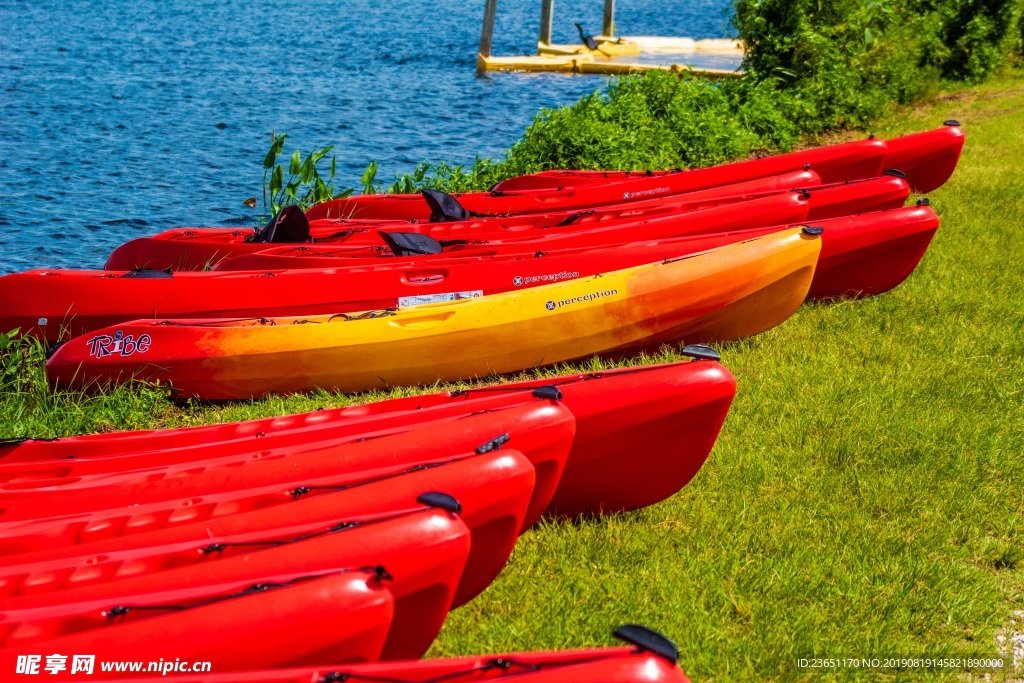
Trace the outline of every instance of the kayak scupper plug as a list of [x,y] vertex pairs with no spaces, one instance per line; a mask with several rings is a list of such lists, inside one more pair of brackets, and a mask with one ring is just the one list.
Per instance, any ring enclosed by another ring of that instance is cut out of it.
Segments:
[[508,433],[504,433],[482,444],[475,449],[475,453],[478,455],[482,455],[499,449],[510,440],[510,436]]
[[383,565],[374,565],[376,566],[365,567],[361,570],[373,574],[378,581],[393,581],[394,577],[389,573]]
[[646,651],[659,656],[674,664],[678,664],[679,654],[677,646],[669,639],[655,630],[636,624],[626,624],[616,629],[612,634],[618,639],[635,646],[641,651]]
[[103,614],[106,618],[111,619],[129,614],[132,611],[130,607],[124,606],[115,606],[105,611]]
[[442,509],[452,514],[458,514],[462,512],[462,507],[458,500],[452,496],[448,494],[440,492],[426,492],[417,497],[416,501],[421,504],[434,508]]
[[486,663],[483,668],[485,670],[491,670],[495,669],[502,670],[509,670],[518,663],[514,660],[505,658],[495,658]]
[[681,350],[681,354],[692,358],[696,361],[703,360],[720,361],[720,354],[709,346],[697,344],[687,345]]

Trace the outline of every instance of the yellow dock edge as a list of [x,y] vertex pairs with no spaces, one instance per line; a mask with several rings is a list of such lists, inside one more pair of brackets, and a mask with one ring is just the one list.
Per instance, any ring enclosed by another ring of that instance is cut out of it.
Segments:
[[736,78],[742,75],[742,71],[731,71],[722,69],[698,68],[680,64],[661,65],[620,62],[596,61],[591,54],[521,56],[488,57],[478,54],[477,63],[477,71],[481,73],[487,71],[530,72],[553,72],[616,75],[647,72],[657,70],[687,73],[712,79]]

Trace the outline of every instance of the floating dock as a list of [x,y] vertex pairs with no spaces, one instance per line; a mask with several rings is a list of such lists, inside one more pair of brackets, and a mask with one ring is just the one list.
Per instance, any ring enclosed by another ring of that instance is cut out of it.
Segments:
[[[603,35],[588,37],[581,35],[586,44],[553,44],[551,40],[554,0],[542,0],[540,37],[536,55],[495,57],[490,55],[497,0],[486,0],[480,47],[477,60],[477,73],[489,71],[548,72],[616,75],[661,70],[692,74],[714,79],[734,78],[743,74],[738,68],[743,56],[743,43],[729,39],[714,39],[696,40],[691,38],[651,36],[614,37],[614,0],[605,0]],[[664,55],[679,55],[683,60],[665,60]]]

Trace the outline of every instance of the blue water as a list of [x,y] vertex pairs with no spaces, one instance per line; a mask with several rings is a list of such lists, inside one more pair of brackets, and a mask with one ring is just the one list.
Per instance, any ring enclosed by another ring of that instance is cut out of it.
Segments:
[[[128,239],[177,226],[251,223],[256,212],[241,203],[248,197],[261,196],[262,161],[272,129],[289,134],[286,151],[336,144],[340,187],[353,186],[370,160],[380,161],[379,181],[410,170],[420,160],[468,163],[476,156],[497,156],[518,138],[540,108],[567,104],[603,85],[603,77],[556,74],[474,74],[484,0],[411,1],[207,0],[0,0],[0,273],[32,267],[101,267],[109,251]],[[622,0],[615,18],[620,35],[726,36],[730,0]],[[530,54],[536,47],[540,0],[499,0],[493,54]],[[579,20],[590,33],[600,32],[602,1],[555,3],[555,42],[578,42],[571,22]]]

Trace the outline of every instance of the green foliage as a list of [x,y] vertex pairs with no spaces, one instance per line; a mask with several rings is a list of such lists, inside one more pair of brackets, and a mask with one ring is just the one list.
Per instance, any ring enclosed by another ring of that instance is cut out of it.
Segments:
[[450,192],[465,192],[486,189],[509,176],[506,164],[496,164],[487,159],[482,159],[478,156],[468,169],[461,165],[453,165],[442,162],[438,163],[420,162],[411,174],[397,175],[387,191],[391,193],[414,193],[425,187]]
[[166,388],[143,383],[116,386],[100,393],[89,394],[82,391],[52,391],[48,385],[45,373],[46,348],[44,343],[31,337],[19,336],[16,330],[0,335],[0,439],[31,437],[50,437],[79,433],[105,432],[117,429],[137,429],[159,423],[162,416],[173,411]]
[[798,138],[799,132],[774,102],[763,99],[765,89],[756,82],[743,80],[714,83],[699,79],[681,78],[672,72],[654,72],[642,77],[625,78],[610,84],[605,95],[596,93],[571,106],[542,112],[507,156],[504,169],[515,174],[555,168],[607,168],[629,170],[707,166],[746,155],[756,150],[790,147]]
[[1022,1],[1016,0],[735,0],[734,27],[747,46],[746,70],[757,80],[773,79],[791,89],[811,105],[804,123],[818,129],[865,124],[879,117],[890,102],[908,103],[919,99],[938,78],[977,83],[990,75],[1008,57],[1016,35]]
[[798,140],[852,127],[862,129],[886,114],[894,104],[916,103],[944,82],[979,82],[992,75],[1013,53],[1024,54],[1023,0],[734,0],[736,33],[748,45],[743,78],[715,83],[666,72],[624,77],[573,104],[541,112],[502,161],[476,160],[470,167],[422,163],[412,173],[398,176],[389,190],[410,192],[426,186],[449,191],[483,190],[508,177],[555,168],[608,169],[689,168],[721,163],[754,153],[788,151]]
[[364,187],[363,194],[376,194],[376,189],[373,183],[374,183],[377,171],[377,163],[374,159],[367,167],[364,171],[361,178]]
[[331,156],[330,161],[329,172],[326,178],[321,176],[318,165],[334,147],[332,146],[314,150],[304,158],[299,150],[295,150],[290,157],[288,164],[288,177],[286,182],[284,166],[276,163],[278,157],[283,151],[286,134],[275,135],[272,131],[272,144],[263,161],[264,170],[263,183],[264,206],[269,208],[272,215],[276,215],[285,205],[296,205],[305,210],[314,204],[351,195],[354,190],[350,188],[336,193],[333,183],[336,172],[336,156]]
[[27,389],[32,385],[29,379],[32,375],[30,368],[33,363],[42,353],[41,342],[31,338],[18,336],[20,331],[16,329],[0,335],[0,392],[14,392],[19,393]]

